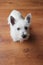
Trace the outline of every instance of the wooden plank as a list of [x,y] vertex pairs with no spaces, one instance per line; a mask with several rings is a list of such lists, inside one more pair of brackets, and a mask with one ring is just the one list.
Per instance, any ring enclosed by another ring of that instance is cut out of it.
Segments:
[[[43,65],[43,0],[0,0],[0,65]],[[31,35],[29,39],[29,40],[22,42],[13,42],[10,36],[9,29],[9,24],[8,26],[7,21],[8,23],[7,18],[9,14],[13,9],[16,9],[20,11],[24,17],[29,13],[31,12],[32,13],[31,28]]]

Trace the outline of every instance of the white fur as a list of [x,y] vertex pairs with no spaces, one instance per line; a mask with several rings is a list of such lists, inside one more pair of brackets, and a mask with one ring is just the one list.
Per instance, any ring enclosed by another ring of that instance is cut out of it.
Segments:
[[[28,15],[31,19],[31,13],[30,13],[24,18],[22,18],[22,16],[20,12],[16,10],[13,10],[10,14],[8,18],[8,23],[10,26],[10,34],[14,42],[15,41],[20,41],[27,40],[28,39],[30,34],[29,32],[30,22],[29,24],[27,19],[26,19]],[[15,20],[15,24],[13,26],[11,23],[10,17],[13,16]],[[26,38],[22,38],[22,35],[25,34],[28,36]],[[25,30],[24,27],[27,26],[28,28],[28,30]],[[19,26],[20,30],[18,31],[17,29]]]

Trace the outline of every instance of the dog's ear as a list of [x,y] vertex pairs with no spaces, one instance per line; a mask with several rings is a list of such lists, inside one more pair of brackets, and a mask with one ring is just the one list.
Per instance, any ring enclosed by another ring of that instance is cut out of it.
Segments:
[[32,17],[31,13],[30,13],[26,15],[28,16],[25,17],[25,20],[27,20],[29,24]]
[[10,21],[13,26],[15,24],[15,20],[13,16],[10,16]]

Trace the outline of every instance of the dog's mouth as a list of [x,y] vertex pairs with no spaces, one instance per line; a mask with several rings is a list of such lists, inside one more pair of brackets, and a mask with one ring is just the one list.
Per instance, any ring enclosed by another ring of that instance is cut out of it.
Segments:
[[22,37],[24,39],[28,39],[30,35],[31,34],[23,34]]
[[22,37],[24,39],[28,36],[23,34]]
[[21,40],[26,40],[30,37],[28,36],[25,36],[21,37]]
[[21,41],[28,40],[28,39],[30,35],[31,34],[26,34],[28,35],[21,35],[20,40]]

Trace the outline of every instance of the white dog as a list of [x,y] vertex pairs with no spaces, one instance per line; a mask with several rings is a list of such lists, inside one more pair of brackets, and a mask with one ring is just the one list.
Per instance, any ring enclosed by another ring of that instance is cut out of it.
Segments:
[[10,34],[14,42],[15,41],[20,41],[27,40],[29,38],[30,34],[29,29],[30,25],[31,21],[30,23],[31,17],[31,13],[27,14],[27,15],[24,19],[23,17],[19,11],[15,10],[13,10],[10,14],[8,18],[8,23],[10,26]]

